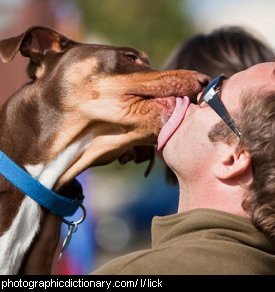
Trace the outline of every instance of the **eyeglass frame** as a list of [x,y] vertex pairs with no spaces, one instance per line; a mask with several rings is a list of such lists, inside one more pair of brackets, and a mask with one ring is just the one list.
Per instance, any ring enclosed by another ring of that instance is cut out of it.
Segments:
[[209,84],[207,85],[199,99],[198,103],[199,107],[204,100],[221,118],[234,133],[241,139],[242,135],[236,124],[230,115],[223,103],[221,99],[218,95],[216,90],[217,90],[223,81],[228,78],[223,74],[220,74],[220,75],[211,80]]

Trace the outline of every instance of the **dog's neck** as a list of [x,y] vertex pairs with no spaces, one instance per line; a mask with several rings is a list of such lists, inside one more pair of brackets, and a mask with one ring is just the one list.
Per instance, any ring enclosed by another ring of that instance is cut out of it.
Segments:
[[45,164],[41,163],[37,164],[25,164],[24,166],[27,171],[36,179],[42,184],[49,189],[52,189],[58,180],[75,161],[79,158],[88,147],[92,140],[92,134],[88,134],[77,141],[72,143],[59,153],[58,153],[54,159],[49,162]]

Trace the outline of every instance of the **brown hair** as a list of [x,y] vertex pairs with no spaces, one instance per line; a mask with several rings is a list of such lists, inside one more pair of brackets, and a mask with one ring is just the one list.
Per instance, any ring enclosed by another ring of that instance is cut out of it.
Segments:
[[195,70],[205,74],[211,77],[224,73],[226,76],[230,76],[238,72],[246,69],[258,63],[270,61],[274,58],[274,54],[271,48],[240,27],[229,27],[216,30],[209,34],[198,34],[181,45],[163,67],[166,69],[186,69]]
[[[201,34],[197,35],[181,45],[172,56],[168,60],[164,66],[164,69],[184,69],[195,70],[205,74],[213,78],[223,72],[226,76],[230,76],[238,72],[246,69],[258,63],[266,62],[274,59],[274,54],[271,48],[240,27],[226,27],[214,31],[209,34]],[[168,182],[174,184],[178,183],[176,177],[172,171],[166,166],[166,175]]]
[[[243,208],[249,212],[254,225],[261,230],[268,236],[275,240],[275,91],[271,92],[266,92],[262,90],[246,98],[244,97],[241,98],[241,107],[238,115],[233,115],[242,134],[242,138],[240,142],[240,147],[245,147],[250,154],[252,159],[253,181],[246,191],[243,203]],[[231,131],[223,121],[215,125],[208,135],[210,140],[213,142],[221,140],[229,144],[239,138]]]

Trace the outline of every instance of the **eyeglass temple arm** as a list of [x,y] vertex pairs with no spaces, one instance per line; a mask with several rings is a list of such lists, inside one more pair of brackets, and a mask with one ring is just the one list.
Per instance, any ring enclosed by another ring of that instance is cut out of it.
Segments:
[[208,100],[206,99],[207,102],[215,111],[224,121],[236,135],[240,138],[241,138],[241,133],[235,123],[226,109],[219,98],[215,93],[212,98]]

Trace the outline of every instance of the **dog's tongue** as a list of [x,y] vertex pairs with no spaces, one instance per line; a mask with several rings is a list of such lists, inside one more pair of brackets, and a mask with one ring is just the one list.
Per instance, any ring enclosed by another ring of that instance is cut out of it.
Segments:
[[174,110],[170,118],[169,119],[162,128],[160,132],[158,137],[158,141],[157,150],[158,150],[162,149],[167,142],[177,129],[183,120],[187,109],[190,103],[189,98],[187,97],[181,98],[177,97],[176,100],[176,105]]

